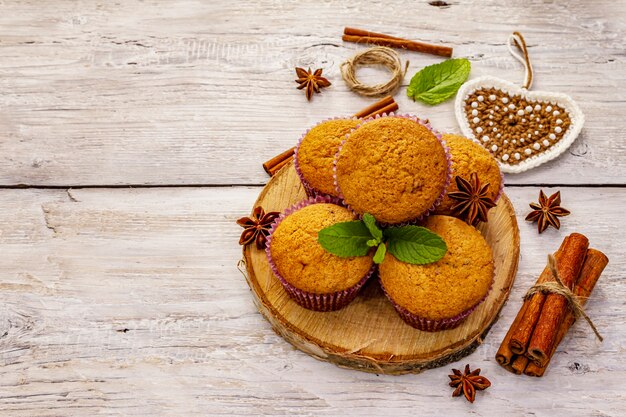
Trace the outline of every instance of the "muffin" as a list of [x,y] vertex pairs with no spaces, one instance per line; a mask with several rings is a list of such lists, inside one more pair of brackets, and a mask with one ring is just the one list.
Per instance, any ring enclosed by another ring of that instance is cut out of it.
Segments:
[[335,157],[336,184],[339,195],[349,207],[359,214],[370,213],[380,222],[386,224],[396,224],[417,220],[432,211],[441,200],[450,180],[450,162],[445,146],[434,132],[416,118],[405,116],[386,116],[367,121],[351,132]]
[[318,311],[338,310],[346,305],[356,297],[358,290],[362,287],[373,272],[373,261],[371,255],[358,257],[342,258],[328,252],[318,243],[317,236],[319,231],[336,223],[355,220],[356,216],[346,208],[329,202],[328,198],[318,197],[303,202],[287,210],[273,225],[267,242],[266,251],[270,266],[290,297],[303,307]]
[[350,131],[357,127],[360,122],[358,119],[334,119],[322,122],[311,129],[302,137],[296,149],[294,158],[296,171],[309,195],[318,194],[333,196],[337,195],[334,183],[334,157],[340,145]]
[[[443,139],[448,147],[452,161],[452,176],[459,176],[467,180],[469,180],[472,173],[476,172],[481,184],[489,184],[488,190],[488,196],[495,202],[499,199],[503,186],[503,179],[497,162],[489,152],[484,148],[471,140],[459,135],[448,134],[444,134]],[[453,215],[452,206],[458,202],[448,197],[449,193],[459,191],[455,181],[452,180],[441,203],[435,210],[435,214]]]
[[441,236],[447,244],[447,251],[443,258],[436,262],[424,265],[409,264],[400,261],[388,253],[379,268],[380,281],[386,294],[402,318],[410,325],[424,331],[438,331],[456,327],[485,299],[491,287],[494,275],[494,264],[491,249],[478,230],[462,221],[449,216],[433,215],[428,218],[424,226]]

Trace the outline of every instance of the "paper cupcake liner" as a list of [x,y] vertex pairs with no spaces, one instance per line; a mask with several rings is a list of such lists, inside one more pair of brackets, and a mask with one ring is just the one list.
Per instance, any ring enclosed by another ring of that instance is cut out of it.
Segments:
[[306,130],[299,139],[295,148],[294,157],[294,166],[307,195],[310,197],[314,197],[319,195],[324,196],[334,197],[315,188],[308,182],[302,173],[299,162],[298,153],[301,145],[304,139],[309,132],[314,128],[326,122],[334,120],[355,120],[358,118],[352,117],[333,117],[331,118],[327,118]]
[[428,319],[413,313],[398,304],[390,297],[385,288],[379,276],[379,282],[382,289],[388,299],[392,304],[399,315],[406,323],[417,329],[422,331],[433,332],[452,329],[460,325],[481,303],[485,301],[492,289],[495,276],[495,266],[494,269],[494,276],[492,279],[490,287],[486,293],[475,305],[453,317],[439,320]]
[[388,295],[381,281],[381,286],[385,294],[392,304],[396,311],[405,322],[413,327],[423,331],[433,332],[451,329],[458,326],[486,299],[486,295],[475,305],[459,314],[453,317],[440,320],[434,320],[425,318],[410,312],[408,310],[394,302],[389,295]]
[[273,233],[284,218],[297,211],[311,204],[326,203],[336,204],[341,206],[339,199],[332,197],[319,195],[300,202],[287,209],[275,220],[270,229],[266,242],[266,255],[271,269],[274,274],[279,280],[287,293],[296,303],[303,307],[311,310],[324,312],[338,310],[344,307],[348,304],[355,298],[359,291],[372,275],[376,268],[375,263],[361,280],[351,287],[341,291],[324,294],[318,294],[305,291],[297,288],[285,280],[279,272],[271,254],[271,245]]
[[373,265],[366,275],[356,284],[348,289],[337,292],[325,294],[317,294],[304,291],[293,286],[284,280],[277,272],[275,267],[271,268],[279,279],[284,288],[290,297],[298,304],[306,309],[323,312],[339,310],[347,305],[354,300],[360,290],[373,274],[375,270],[375,265]]
[[434,212],[437,206],[441,204],[446,194],[446,191],[450,184],[452,179],[452,160],[450,150],[446,143],[442,138],[442,134],[433,128],[430,123],[422,120],[416,116],[407,114],[396,114],[392,112],[388,114],[377,115],[373,118],[364,119],[362,123],[348,133],[340,145],[334,159],[333,166],[333,177],[335,188],[339,198],[343,201],[342,205],[346,207],[361,217],[362,215],[354,210],[349,204],[345,202],[345,198],[339,186],[337,176],[337,166],[339,155],[345,143],[351,134],[366,123],[373,120],[384,117],[389,117],[404,118],[415,121],[428,129],[434,134],[441,144],[445,152],[447,164],[447,170],[446,179],[441,194],[436,198],[431,207],[413,219],[399,223],[390,223],[378,222],[382,227],[391,226],[399,226],[415,224],[423,220],[433,212]]

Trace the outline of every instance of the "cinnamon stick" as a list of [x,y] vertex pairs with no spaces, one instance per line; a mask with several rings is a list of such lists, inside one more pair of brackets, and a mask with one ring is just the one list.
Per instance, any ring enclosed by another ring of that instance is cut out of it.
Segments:
[[374,117],[378,115],[389,114],[398,110],[398,108],[399,108],[397,103],[394,102],[390,104],[363,117],[361,118],[369,118]]
[[[585,305],[604,269],[608,263],[608,259],[605,254],[595,249],[588,249],[574,292],[577,296],[581,297],[580,301],[582,305]],[[560,326],[553,345],[544,366],[539,366],[533,362],[529,363],[524,371],[525,375],[540,377],[544,374],[558,346],[576,319],[572,313],[568,311],[565,318]]]
[[[537,293],[523,303],[528,305],[524,312],[524,317],[519,321],[515,327],[509,343],[511,350],[514,354],[521,355],[525,354],[527,346],[538,319],[545,300],[545,295],[541,293]],[[552,280],[552,276],[549,268],[547,265],[542,272],[536,283],[539,284]],[[555,257],[560,256],[558,252]]]
[[528,307],[528,303],[524,302],[524,303],[515,318],[512,324],[504,338],[496,354],[496,360],[501,366],[506,367],[512,363],[517,356],[511,349],[510,342],[513,331],[515,329],[518,327],[525,314],[525,312]]
[[[537,293],[530,298],[525,300],[514,321],[506,335],[496,356],[497,361],[502,364],[511,358],[513,354],[520,355],[524,355],[528,343],[544,302],[545,294]],[[538,284],[551,279],[550,269],[546,266],[536,283]],[[561,256],[564,247],[570,238],[566,237],[563,241],[558,249],[554,254],[558,260]]]
[[402,38],[392,36],[380,33],[354,28],[348,27],[344,27],[344,35],[348,35],[366,37],[373,37],[382,38],[395,39],[402,40]]
[[277,172],[285,166],[288,165],[291,160],[291,157],[288,158],[282,161],[276,165],[270,168],[268,172],[271,175],[269,176],[274,176]]
[[395,105],[397,110],[397,104],[392,96],[386,96],[377,101],[371,105],[362,110],[358,112],[353,116],[357,117],[362,118],[370,117],[378,112],[383,108],[390,105]]
[[512,367],[512,363],[514,362],[517,357],[517,355],[513,355],[511,358],[509,363],[505,365],[502,365],[503,368],[508,371],[512,373],[515,373],[515,371]]
[[[392,96],[387,96],[356,113],[353,117],[364,118],[374,117],[386,113],[388,114],[395,111],[399,108]],[[264,169],[271,177],[290,161],[293,156],[295,151],[295,147],[293,147],[288,150],[283,152],[262,164]]]
[[271,176],[273,175],[272,171],[274,171],[276,166],[282,162],[290,159],[293,155],[296,147],[293,147],[285,151],[278,155],[263,163],[263,167],[266,172]]
[[[537,366],[545,367],[549,358],[549,354],[556,343],[556,338],[560,327],[564,320],[568,310],[567,300],[562,295],[550,293],[546,297],[527,349],[527,355]],[[585,236],[577,233],[573,233],[564,247],[562,257],[557,260],[557,266],[562,283],[567,287],[572,290],[579,275],[586,256],[589,242]]]
[[392,96],[387,96],[374,103],[358,112],[354,114],[354,117],[361,118],[368,117],[373,113],[377,112],[377,111],[390,105],[395,105],[397,109],[397,105],[394,100]]
[[522,355],[520,355],[515,357],[511,365],[512,372],[518,375],[522,374],[527,366],[528,362],[529,364],[529,360],[526,356]]
[[405,49],[418,52],[431,54],[439,56],[450,57],[452,56],[453,49],[449,47],[440,45],[436,45],[404,39],[378,33],[346,27],[341,40],[348,42],[372,44],[382,46]]

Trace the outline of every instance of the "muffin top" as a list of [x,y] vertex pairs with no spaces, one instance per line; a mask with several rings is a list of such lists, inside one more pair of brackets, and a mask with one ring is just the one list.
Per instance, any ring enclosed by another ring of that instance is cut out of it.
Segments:
[[399,261],[389,253],[379,267],[381,281],[389,297],[397,304],[415,315],[432,320],[440,320],[455,317],[479,303],[488,292],[491,286],[494,274],[494,265],[491,249],[478,230],[462,221],[452,217],[436,215],[428,218],[424,226],[441,236],[449,247],[443,258],[434,263],[423,265],[410,264]]
[[[461,177],[469,181],[471,174],[476,173],[482,185],[489,183],[488,192],[488,196],[494,201],[500,194],[500,190],[502,183],[502,177],[497,162],[489,152],[484,148],[471,140],[459,135],[445,134],[443,138],[449,148],[452,159],[452,175]],[[457,202],[447,196],[449,193],[459,191],[455,181],[451,181],[447,189],[446,195],[440,205],[436,208],[435,213],[440,214],[452,215],[452,206]]]
[[299,145],[296,156],[300,174],[310,187],[322,193],[333,196],[337,195],[334,183],[334,157],[341,143],[349,132],[361,122],[357,119],[336,119],[323,122],[312,128],[303,138]]
[[337,156],[336,172],[338,185],[345,200],[355,211],[361,214],[368,212],[374,216],[378,221],[390,224],[406,222],[417,218],[431,209],[444,190],[448,176],[448,162],[444,148],[433,132],[415,120],[399,117],[383,117],[365,123],[351,133]]
[[320,230],[339,222],[356,220],[355,215],[345,208],[334,204],[324,203],[318,203],[306,206],[284,218],[271,235],[270,252],[277,271],[288,283],[301,290],[312,293],[326,294],[344,290],[356,285],[367,273],[373,265],[372,256],[342,258],[332,254],[324,249],[318,242],[318,234]]

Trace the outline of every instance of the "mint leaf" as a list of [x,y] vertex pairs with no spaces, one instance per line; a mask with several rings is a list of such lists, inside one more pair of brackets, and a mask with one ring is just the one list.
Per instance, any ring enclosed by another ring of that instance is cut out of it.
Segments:
[[457,59],[449,59],[440,63],[425,67],[413,76],[407,90],[407,95],[414,100],[419,100],[431,105],[436,105],[454,96],[462,84],[469,76],[471,65],[467,59],[461,58]]
[[447,248],[445,241],[438,235],[423,227],[415,226],[404,226],[391,228],[385,230],[385,235],[388,239],[388,246],[387,250],[399,260],[407,263],[416,264],[426,264],[438,261],[445,255]]
[[386,253],[386,245],[382,242],[378,247],[373,258],[374,264],[378,264],[382,263]]
[[366,212],[363,216],[363,221],[373,237],[379,242],[381,242],[383,237],[383,235],[382,230],[377,227],[376,222],[374,216]]
[[380,242],[378,240],[374,239],[371,239],[366,242],[369,247],[376,247],[378,246]]
[[368,243],[373,237],[364,222],[360,221],[341,222],[323,229],[318,232],[318,241],[323,248],[336,256],[343,257],[364,256],[368,254],[370,247]]

